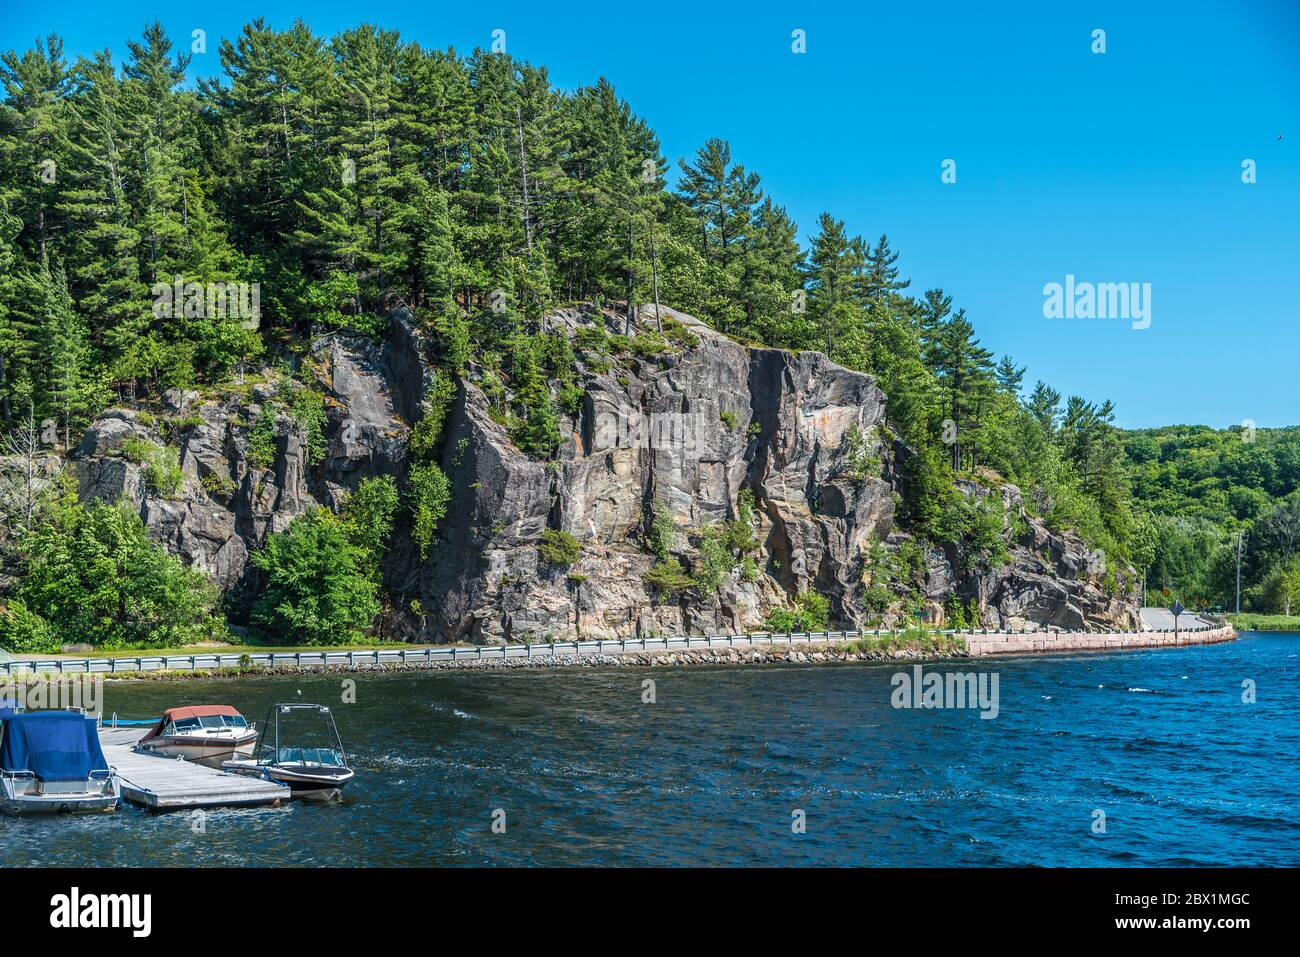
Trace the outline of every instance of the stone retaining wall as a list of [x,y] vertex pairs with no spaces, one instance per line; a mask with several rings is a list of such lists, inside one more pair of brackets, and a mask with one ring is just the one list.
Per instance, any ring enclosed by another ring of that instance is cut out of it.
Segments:
[[1047,653],[1059,651],[1130,649],[1219,643],[1234,640],[1237,634],[1230,626],[1196,631],[1180,631],[1177,635],[1172,631],[1095,633],[1052,631],[963,635],[971,656],[1026,653]]

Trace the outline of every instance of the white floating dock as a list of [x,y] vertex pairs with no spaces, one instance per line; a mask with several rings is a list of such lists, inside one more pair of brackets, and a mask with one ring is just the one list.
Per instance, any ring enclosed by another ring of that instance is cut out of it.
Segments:
[[228,806],[277,805],[289,799],[289,790],[286,786],[203,766],[192,762],[137,752],[133,748],[146,731],[140,727],[118,728],[102,727],[99,732],[101,745],[109,765],[118,772],[123,800],[155,810],[173,810]]

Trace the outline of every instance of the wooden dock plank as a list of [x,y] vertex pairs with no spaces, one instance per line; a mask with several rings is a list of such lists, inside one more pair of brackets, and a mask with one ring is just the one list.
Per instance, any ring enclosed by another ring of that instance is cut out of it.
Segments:
[[148,808],[162,810],[227,806],[250,806],[281,803],[289,798],[289,789],[282,785],[206,767],[195,763],[135,751],[134,746],[145,732],[142,728],[107,728],[100,728],[101,747],[109,764],[118,771],[123,799]]

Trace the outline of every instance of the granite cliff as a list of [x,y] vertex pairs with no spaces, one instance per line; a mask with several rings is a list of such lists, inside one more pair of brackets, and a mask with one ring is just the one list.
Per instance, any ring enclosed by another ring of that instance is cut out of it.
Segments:
[[[1015,485],[960,482],[959,493],[995,505],[1004,513],[1005,562],[972,561],[959,542],[921,548],[896,521],[909,452],[887,427],[887,400],[872,377],[840,367],[820,354],[745,347],[681,313],[663,311],[675,331],[674,348],[656,353],[629,350],[597,360],[577,351],[581,400],[560,420],[564,438],[555,458],[542,462],[520,450],[494,410],[485,372],[472,364],[459,380],[444,428],[440,462],[452,485],[452,502],[426,558],[400,520],[383,568],[390,601],[380,630],[407,640],[492,642],[572,636],[601,637],[752,630],[807,591],[827,598],[833,624],[893,623],[922,601],[935,621],[956,601],[975,610],[986,627],[1136,628],[1137,594],[1105,589],[1106,560],[1071,533],[1056,534],[1027,512]],[[298,376],[326,395],[324,424],[312,435],[288,413],[282,385],[267,377],[208,393],[169,391],[159,412],[112,408],[93,423],[69,460],[82,496],[131,502],[154,538],[226,590],[237,621],[259,585],[249,554],[312,506],[336,508],[362,478],[386,474],[405,483],[407,440],[439,373],[428,361],[430,350],[407,313],[398,311],[384,340],[336,333],[317,338]],[[691,584],[669,591],[649,585],[645,576],[666,553],[691,569],[710,527],[744,521],[753,539],[711,589]],[[164,497],[122,449],[131,437],[179,447],[183,483]],[[586,329],[626,334],[622,316],[583,306],[547,315],[547,328],[578,339]],[[905,548],[924,556],[884,608],[863,583],[879,581],[877,566]],[[582,546],[576,563],[547,564],[537,546],[547,528],[567,532]],[[254,431],[262,421],[273,445],[253,455]],[[652,553],[657,517],[674,531]],[[644,309],[642,327],[653,328],[655,319]]]

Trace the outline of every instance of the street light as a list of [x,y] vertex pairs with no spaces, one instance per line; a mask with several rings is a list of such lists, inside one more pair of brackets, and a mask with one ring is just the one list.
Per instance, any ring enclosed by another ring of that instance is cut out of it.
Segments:
[[1236,615],[1240,616],[1241,611],[1240,606],[1241,582],[1241,564],[1244,547],[1245,531],[1238,532],[1238,540],[1236,552],[1236,600],[1235,605],[1236,611]]

